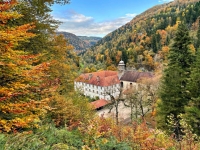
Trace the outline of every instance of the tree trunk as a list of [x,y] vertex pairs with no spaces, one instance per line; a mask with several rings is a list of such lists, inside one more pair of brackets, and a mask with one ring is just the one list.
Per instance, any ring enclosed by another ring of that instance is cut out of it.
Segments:
[[119,114],[118,110],[118,106],[119,102],[117,100],[115,105],[116,111],[116,124],[118,125],[119,122],[118,117],[118,112]]

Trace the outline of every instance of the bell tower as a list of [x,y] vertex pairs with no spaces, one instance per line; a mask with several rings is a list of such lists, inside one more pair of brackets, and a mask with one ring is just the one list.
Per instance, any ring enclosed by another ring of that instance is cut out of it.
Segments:
[[120,79],[123,74],[125,70],[125,65],[124,61],[121,60],[118,65],[118,78]]
[[125,66],[124,61],[121,60],[118,65],[118,71],[120,72],[125,71]]

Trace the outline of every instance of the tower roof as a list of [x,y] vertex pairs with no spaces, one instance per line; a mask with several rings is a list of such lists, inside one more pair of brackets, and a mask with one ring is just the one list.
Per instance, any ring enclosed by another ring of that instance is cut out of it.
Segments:
[[125,66],[125,64],[123,60],[121,60],[118,65],[121,66]]

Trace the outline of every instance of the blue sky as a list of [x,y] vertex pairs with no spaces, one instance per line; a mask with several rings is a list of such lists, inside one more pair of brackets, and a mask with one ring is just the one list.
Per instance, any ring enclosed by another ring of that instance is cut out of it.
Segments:
[[102,37],[113,31],[118,28],[132,20],[135,16],[156,5],[162,4],[167,2],[174,1],[172,0],[71,0],[70,4],[64,5],[53,5],[51,10],[53,10],[51,14],[54,19],[64,22],[58,28],[59,31],[64,31],[83,36],[97,36]]

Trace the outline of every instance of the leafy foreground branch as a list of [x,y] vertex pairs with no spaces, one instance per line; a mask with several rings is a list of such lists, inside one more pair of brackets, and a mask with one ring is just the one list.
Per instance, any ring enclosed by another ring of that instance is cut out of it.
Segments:
[[134,123],[130,125],[116,125],[112,119],[106,119],[103,117],[97,117],[85,123],[81,123],[78,128],[72,130],[68,130],[65,128],[57,128],[52,124],[44,125],[40,128],[33,132],[32,131],[14,134],[15,135],[10,135],[0,134],[0,147],[4,150],[13,150],[22,149],[26,150],[30,149],[39,150],[59,150],[63,149],[70,150],[81,150],[79,149],[87,150],[91,150],[95,149],[100,150],[110,149],[121,150],[143,149],[145,150],[164,149],[177,150],[175,149],[188,150],[199,150],[200,146],[198,137],[193,134],[187,124],[183,120],[181,125],[183,130],[184,134],[181,141],[176,141],[173,136],[169,136],[160,130],[148,128],[148,126],[144,123],[140,124]]

